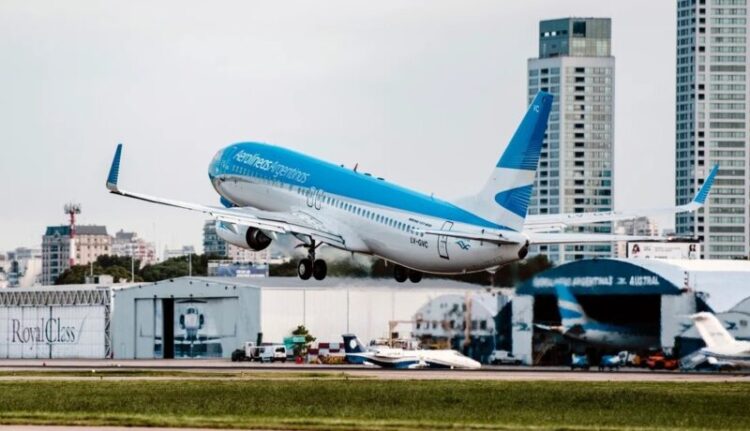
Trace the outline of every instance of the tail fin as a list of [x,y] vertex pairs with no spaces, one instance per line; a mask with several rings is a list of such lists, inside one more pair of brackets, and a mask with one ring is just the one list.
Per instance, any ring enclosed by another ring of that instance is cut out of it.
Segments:
[[522,230],[532,192],[533,183],[538,165],[539,158],[553,98],[551,94],[539,91],[536,95],[527,112],[484,187],[476,197],[469,209],[484,218],[517,231]]
[[356,336],[352,334],[344,334],[343,336],[345,353],[347,362],[354,364],[362,364],[366,362],[365,357],[362,355],[365,354],[367,349],[363,346]]
[[691,316],[691,318],[694,322],[697,329],[708,348],[725,347],[736,343],[735,339],[725,328],[716,316],[710,313],[705,312],[701,312]]
[[584,325],[589,322],[589,320],[580,304],[572,293],[569,288],[561,284],[556,284],[555,288],[557,295],[558,306],[561,317],[561,322],[565,332],[570,331],[575,325]]
[[366,349],[359,340],[356,335],[350,334],[345,334],[341,337],[343,337],[344,343],[345,353],[349,354],[350,353],[362,353],[366,352]]

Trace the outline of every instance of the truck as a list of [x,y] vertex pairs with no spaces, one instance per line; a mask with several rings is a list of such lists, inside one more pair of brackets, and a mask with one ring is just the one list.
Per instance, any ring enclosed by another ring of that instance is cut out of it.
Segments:
[[240,349],[235,350],[232,355],[232,361],[237,362],[242,361],[277,362],[286,362],[288,353],[284,344],[267,344],[257,345],[253,342],[246,342],[244,346],[244,350]]

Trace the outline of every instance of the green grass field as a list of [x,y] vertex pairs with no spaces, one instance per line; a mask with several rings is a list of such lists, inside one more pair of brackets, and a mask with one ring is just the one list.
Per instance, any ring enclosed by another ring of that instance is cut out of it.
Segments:
[[20,380],[0,382],[0,423],[94,425],[189,426],[282,429],[382,429],[392,430],[438,429],[750,429],[750,385],[741,383],[519,382],[484,381],[332,380],[209,380],[127,381],[105,380],[71,381]]

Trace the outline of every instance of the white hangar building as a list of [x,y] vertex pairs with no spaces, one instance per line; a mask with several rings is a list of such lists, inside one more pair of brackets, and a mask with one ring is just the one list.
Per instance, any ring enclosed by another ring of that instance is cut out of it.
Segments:
[[[153,283],[108,286],[80,285],[0,290],[0,358],[181,358],[228,357],[246,341],[280,342],[299,325],[305,325],[320,342],[338,342],[344,333],[356,333],[364,342],[388,335],[390,320],[412,321],[420,307],[437,297],[448,294],[464,296],[468,292],[482,291],[480,286],[451,281],[427,279],[418,284],[401,284],[389,279],[351,279],[331,278],[321,281],[302,281],[296,278],[191,278],[187,277]],[[414,325],[407,323],[397,327],[403,335],[414,331]]]

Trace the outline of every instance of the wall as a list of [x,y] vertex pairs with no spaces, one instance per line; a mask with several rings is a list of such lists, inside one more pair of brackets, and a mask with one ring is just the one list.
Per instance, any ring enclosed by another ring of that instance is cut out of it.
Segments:
[[105,307],[100,305],[91,305],[71,306],[13,306],[0,308],[0,358],[105,358]]

